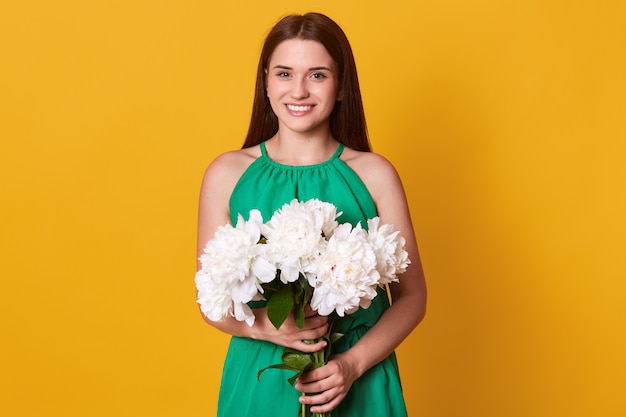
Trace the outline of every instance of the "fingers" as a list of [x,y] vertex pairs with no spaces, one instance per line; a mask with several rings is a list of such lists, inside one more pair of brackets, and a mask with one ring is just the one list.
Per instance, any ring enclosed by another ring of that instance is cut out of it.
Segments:
[[316,413],[324,413],[329,412],[336,408],[343,399],[345,398],[346,394],[340,392],[336,389],[332,389],[322,393],[298,397],[302,404],[307,404],[311,405],[311,412]]
[[304,323],[302,328],[297,327],[292,313],[283,323],[281,326],[281,329],[292,331],[298,331],[316,329],[322,327],[327,328],[328,318],[327,316],[322,316],[315,314],[305,317]]
[[311,353],[319,351],[325,348],[327,344],[327,342],[323,340],[319,342],[315,343],[310,343],[304,340],[312,340],[314,339],[306,339],[295,342],[293,346],[290,346],[293,348],[305,353]]
[[315,314],[314,314],[310,316],[306,316],[306,318],[304,324],[303,329],[312,329],[324,326],[328,323],[328,317],[326,316],[322,316]]
[[309,317],[316,316],[318,315],[317,311],[312,309],[310,305],[311,304],[306,304],[304,309],[305,315],[305,317]]
[[324,316],[313,316],[306,319],[302,328],[297,327],[292,317],[285,321],[279,330],[292,333],[298,337],[296,338],[301,340],[310,339],[315,339],[324,335],[328,329],[328,318]]
[[300,398],[301,403],[312,405],[311,412],[321,413],[328,412],[337,407],[340,402],[344,399],[357,376],[353,369],[351,369],[347,362],[342,359],[340,355],[335,355],[336,359],[332,359],[324,366],[305,373],[299,378],[295,388],[300,391],[309,394]]
[[313,329],[303,330],[297,329],[293,331],[286,331],[285,337],[288,342],[288,346],[306,353],[316,352],[325,348],[328,342],[321,340],[315,343],[310,342],[319,339],[327,333],[327,324]]
[[279,329],[270,328],[269,340],[279,345],[296,349],[306,353],[316,352],[325,348],[327,344],[324,340],[316,343],[311,343],[308,341],[317,340],[326,334],[328,330],[327,317],[319,316],[316,315],[306,319],[305,324],[302,329],[298,328],[295,323],[293,317],[289,317],[281,326]]
[[[311,405],[311,411],[315,413],[320,413],[329,412],[336,408],[345,397],[348,391],[343,389],[340,385],[326,390],[314,391],[315,393],[308,394],[299,398],[301,403]],[[311,389],[316,389],[315,386],[323,386],[327,384],[320,383],[304,384],[298,383],[296,387],[299,391],[307,393]]]
[[329,361],[328,363],[320,367],[307,372],[300,376],[297,381],[296,389],[302,392],[309,393],[317,393],[329,389],[337,383],[337,381],[334,382],[328,378],[335,377],[342,378],[340,371],[332,361]]

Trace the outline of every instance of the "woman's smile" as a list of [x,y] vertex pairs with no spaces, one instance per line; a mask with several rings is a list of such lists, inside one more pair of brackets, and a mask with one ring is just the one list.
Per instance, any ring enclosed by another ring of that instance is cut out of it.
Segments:
[[287,104],[286,106],[290,113],[294,116],[301,116],[307,114],[313,109],[313,105],[299,105]]

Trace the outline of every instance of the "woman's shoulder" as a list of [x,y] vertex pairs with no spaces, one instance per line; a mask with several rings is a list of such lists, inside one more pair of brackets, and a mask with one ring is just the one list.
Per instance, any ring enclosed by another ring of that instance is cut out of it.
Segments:
[[212,183],[216,185],[220,184],[227,185],[236,182],[251,164],[261,155],[259,145],[253,147],[230,151],[218,155],[209,165],[206,170],[204,177],[204,182]]
[[382,176],[386,177],[389,175],[396,176],[397,173],[392,163],[383,156],[373,152],[359,151],[346,147],[342,153],[341,158],[345,163],[361,177],[378,177]]
[[259,145],[253,147],[230,151],[218,155],[209,165],[207,169],[208,172],[216,171],[221,173],[225,173],[241,171],[242,172],[260,156]]
[[372,152],[357,151],[346,147],[342,153],[341,158],[359,177],[363,182],[376,202],[380,198],[386,196],[388,192],[394,189],[398,189],[397,186],[401,186],[401,182],[398,174],[392,163],[382,155]]

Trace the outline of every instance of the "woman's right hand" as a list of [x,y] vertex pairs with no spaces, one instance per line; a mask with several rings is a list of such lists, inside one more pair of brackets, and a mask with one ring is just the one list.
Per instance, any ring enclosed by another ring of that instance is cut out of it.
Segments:
[[326,341],[322,341],[315,343],[306,343],[310,341],[320,338],[328,332],[328,317],[319,315],[308,306],[305,309],[305,319],[303,327],[301,329],[297,327],[293,314],[290,314],[278,330],[270,321],[264,308],[254,310],[256,317],[255,324],[251,330],[251,337],[255,339],[265,340],[281,346],[295,349],[307,353],[315,352],[323,349],[326,345]]

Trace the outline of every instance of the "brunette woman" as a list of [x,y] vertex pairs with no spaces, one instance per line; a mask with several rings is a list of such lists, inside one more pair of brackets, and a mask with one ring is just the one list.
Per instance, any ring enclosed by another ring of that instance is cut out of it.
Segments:
[[393,224],[406,240],[406,248],[412,263],[397,283],[390,284],[392,304],[382,288],[369,308],[357,310],[338,330],[346,335],[333,345],[333,353],[327,365],[304,374],[293,388],[287,381],[288,375],[281,371],[267,371],[257,382],[257,371],[280,361],[285,346],[312,353],[323,348],[325,343],[308,344],[303,341],[319,338],[327,332],[327,318],[310,310],[303,329],[297,328],[292,316],[277,330],[270,324],[263,305],[254,305],[256,320],[252,327],[233,318],[208,323],[232,336],[224,367],[218,405],[218,417],[254,417],[297,416],[300,402],[310,404],[314,413],[332,412],[335,417],[403,417],[406,412],[394,350],[418,324],[425,314],[426,288],[405,193],[396,170],[385,158],[370,151],[364,114],[354,58],[346,35],[335,22],[320,13],[286,16],[274,26],[266,38],[259,60],[251,124],[242,149],[220,155],[208,167],[202,184],[199,214],[198,255],[220,225],[236,221],[238,214],[247,215],[251,209],[259,209],[266,220],[280,207],[295,198],[304,201],[315,198],[332,203],[344,214],[337,221],[366,224],[367,219],[379,216],[382,222]]

